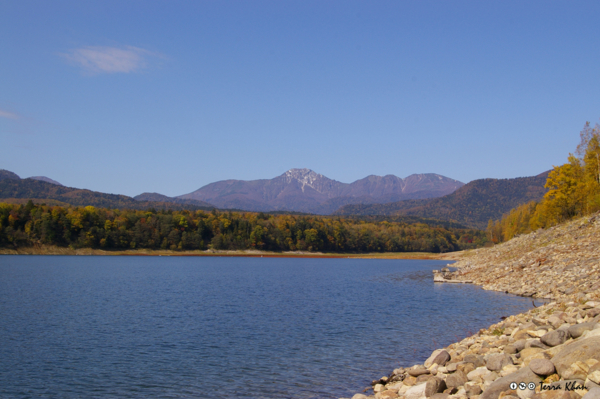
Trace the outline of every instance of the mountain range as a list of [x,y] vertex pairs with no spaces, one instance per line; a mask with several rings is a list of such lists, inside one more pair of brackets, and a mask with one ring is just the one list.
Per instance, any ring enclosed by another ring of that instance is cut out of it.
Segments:
[[103,193],[89,190],[67,187],[47,177],[39,176],[23,179],[13,172],[0,169],[0,202],[23,203],[32,200],[39,203],[43,202],[49,205],[56,205],[93,206],[111,208],[146,209],[150,208],[179,210],[184,209],[214,209],[212,205],[204,202],[192,200],[170,201],[139,201],[129,196]]
[[[292,211],[319,214],[330,214],[342,206],[349,204],[368,204],[392,202],[401,200],[439,197],[453,192],[465,183],[436,174],[413,174],[404,179],[393,175],[379,176],[372,175],[348,184],[330,179],[309,169],[291,169],[276,178],[247,181],[239,180],[225,180],[206,185],[191,193],[172,198],[173,201],[189,200],[204,201],[222,209],[241,209],[251,211]],[[145,193],[133,198],[141,200],[166,200],[170,198],[156,193]]]
[[247,211],[280,212],[301,212],[363,218],[370,220],[412,220],[416,222],[431,224],[438,220],[484,229],[489,219],[498,219],[513,208],[526,202],[540,200],[547,191],[544,187],[548,171],[536,176],[511,179],[481,179],[472,181],[467,184],[436,174],[415,174],[402,179],[392,175],[367,177],[348,184],[335,181],[308,169],[292,169],[275,178],[249,181],[228,180],[211,183],[191,193],[175,197],[170,197],[156,193],[144,193],[132,198],[124,195],[109,194],[64,186],[54,180],[41,176],[22,179],[12,172],[0,169],[0,202],[23,203],[32,200],[53,205],[97,206],[111,208],[194,210],[199,209],[207,210],[217,208]]
[[483,229],[485,229],[490,219],[497,220],[512,209],[527,202],[540,200],[547,191],[545,184],[549,170],[536,176],[510,179],[481,179],[472,181],[450,194],[442,197],[422,200],[411,200],[382,204],[364,204],[343,206],[333,214],[338,215],[363,215],[412,216],[444,220],[449,220]]

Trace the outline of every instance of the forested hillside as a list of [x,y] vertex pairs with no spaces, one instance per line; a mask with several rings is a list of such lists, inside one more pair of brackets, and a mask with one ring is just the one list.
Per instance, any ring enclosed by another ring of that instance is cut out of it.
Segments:
[[199,201],[184,201],[178,202],[156,201],[137,201],[133,198],[123,195],[101,193],[89,190],[66,187],[38,180],[30,179],[19,179],[17,175],[17,179],[11,178],[6,178],[0,181],[0,201],[7,199],[31,199],[38,203],[48,200],[58,201],[62,203],[78,206],[91,206],[115,208],[142,209],[156,208],[160,209],[164,208],[169,209],[213,209],[212,205]]
[[385,204],[363,205],[348,205],[341,208],[334,214],[339,215],[406,215],[453,221],[481,229],[485,229],[490,218],[498,218],[518,205],[542,198],[546,191],[544,187],[548,172],[536,176],[511,179],[482,179],[473,181],[463,186],[451,194],[439,198],[416,200],[408,200]]
[[555,166],[548,176],[545,187],[548,191],[541,200],[527,203],[515,208],[498,220],[488,222],[487,230],[490,240],[496,243],[509,240],[517,235],[531,232],[540,228],[550,227],[577,217],[590,214],[600,210],[600,125],[596,124],[593,129],[588,122],[580,134],[581,141],[576,150],[575,154],[569,154],[568,162],[560,166]]
[[486,242],[485,233],[479,230],[438,227],[421,224],[412,224],[392,222],[371,222],[314,216],[276,215],[210,211],[153,211],[101,209],[90,206],[84,208],[34,205],[31,201],[25,205],[0,204],[0,246],[29,246],[37,244],[46,244],[79,248],[127,249],[140,248],[181,250],[190,249],[257,249],[279,251],[373,252],[445,252],[481,246]]

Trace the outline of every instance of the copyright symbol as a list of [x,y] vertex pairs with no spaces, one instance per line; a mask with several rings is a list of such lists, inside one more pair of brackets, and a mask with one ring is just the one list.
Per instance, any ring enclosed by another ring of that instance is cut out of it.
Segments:
[[535,390],[536,384],[534,382],[530,382],[528,385],[529,390]]
[[517,384],[516,382],[512,382],[509,387],[510,387],[511,390],[516,390],[517,388]]

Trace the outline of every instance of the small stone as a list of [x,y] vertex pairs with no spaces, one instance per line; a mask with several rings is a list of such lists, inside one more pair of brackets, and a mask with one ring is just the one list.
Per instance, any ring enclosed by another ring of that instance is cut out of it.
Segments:
[[550,375],[554,373],[555,369],[554,364],[550,360],[544,359],[533,359],[529,364],[529,366],[533,372],[539,375],[544,376]]
[[448,399],[448,396],[450,396],[446,393],[436,393],[429,398],[432,399]]
[[403,380],[403,384],[407,386],[413,386],[416,384],[417,378],[412,376],[408,376]]
[[482,390],[480,386],[476,384],[472,383],[469,383],[465,384],[465,390],[468,397],[471,398],[476,395],[480,395],[482,392]]
[[467,380],[472,381],[479,377],[483,378],[485,376],[491,373],[486,367],[478,367],[477,369],[473,370],[467,374]]
[[457,388],[464,385],[468,380],[466,375],[461,371],[457,370],[455,373],[448,375],[445,382],[448,388]]
[[489,356],[485,365],[488,370],[495,371],[499,371],[505,366],[513,363],[511,357],[506,354],[494,354]]
[[445,366],[448,373],[449,372],[455,372],[459,363],[450,363]]
[[568,330],[569,333],[571,337],[576,338],[580,337],[585,331],[592,330],[594,327],[596,323],[583,323],[579,324],[576,324],[571,326]]
[[466,356],[465,356],[463,360],[467,363],[471,363],[476,367],[474,368],[485,366],[485,361],[483,357],[483,356],[478,355],[470,354]]
[[465,375],[474,370],[475,370],[475,367],[473,363],[464,363],[457,366],[457,371],[462,371]]
[[518,340],[513,343],[512,345],[514,345],[517,351],[518,352],[522,351],[524,348],[525,350],[526,340],[524,339],[520,340]]
[[557,329],[559,326],[563,324],[563,319],[555,315],[553,315],[548,318],[548,324],[550,324],[553,328]]
[[444,380],[435,377],[431,377],[426,383],[425,394],[426,397],[430,397],[437,393],[441,393],[446,389],[446,385],[444,381]]
[[417,377],[424,374],[429,374],[430,372],[428,369],[422,366],[415,366],[411,368],[410,368],[407,370],[408,374],[412,376]]
[[596,307],[596,308],[589,309],[586,313],[588,317],[593,318],[599,315],[600,315],[600,308]]
[[393,399],[398,398],[398,396],[397,391],[391,390],[387,390],[380,393],[379,396],[380,399]]
[[429,367],[435,363],[436,363],[440,366],[443,366],[450,360],[451,356],[446,350],[440,349],[434,351],[430,357],[424,363],[425,367]]
[[569,332],[562,330],[556,330],[547,333],[540,338],[541,342],[551,347],[557,346],[563,344],[567,340],[569,336]]
[[501,377],[505,377],[505,376],[516,372],[520,369],[517,366],[510,364],[508,365],[507,365],[502,369],[500,373]]
[[408,390],[406,392],[404,395],[405,399],[423,399],[425,398],[425,394],[426,384],[424,383],[422,384],[416,385],[412,387]]

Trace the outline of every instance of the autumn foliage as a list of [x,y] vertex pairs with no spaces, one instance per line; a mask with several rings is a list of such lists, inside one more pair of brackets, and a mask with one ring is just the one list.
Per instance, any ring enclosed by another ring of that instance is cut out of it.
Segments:
[[540,202],[531,202],[520,206],[512,210],[500,220],[494,221],[490,220],[487,228],[488,238],[495,243],[506,241],[517,235],[552,226],[577,217],[593,213],[600,210],[600,124],[592,127],[588,121],[580,134],[581,140],[575,154],[569,154],[568,162],[560,166],[555,166],[548,176],[545,187],[549,190]]
[[10,247],[46,244],[75,248],[128,249],[142,248],[153,249],[188,250],[222,249],[237,250],[256,249],[278,251],[374,252],[445,252],[480,246],[485,240],[485,233],[478,230],[382,221],[375,222],[316,216],[278,215],[260,213],[204,211],[176,211],[168,210],[158,211],[126,210],[85,207],[69,207],[34,205],[31,201],[25,205],[0,204],[0,246]]

